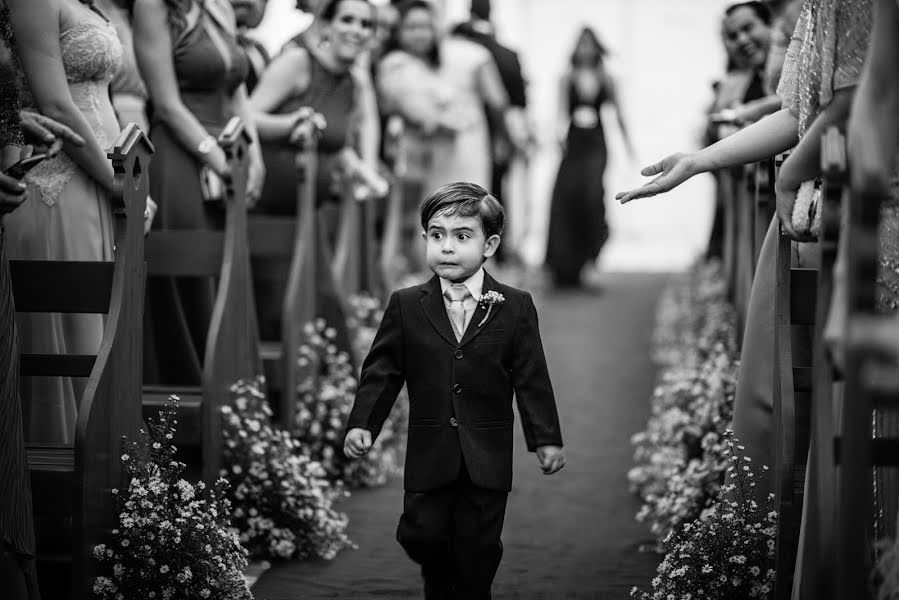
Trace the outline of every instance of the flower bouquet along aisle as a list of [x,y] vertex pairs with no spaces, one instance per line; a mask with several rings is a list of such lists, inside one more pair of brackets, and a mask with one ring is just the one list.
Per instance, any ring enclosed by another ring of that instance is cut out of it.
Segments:
[[767,599],[773,595],[776,520],[773,494],[762,500],[755,499],[755,475],[749,457],[744,457],[730,430],[725,433],[724,452],[728,458],[728,483],[718,493],[717,502],[695,521],[684,523],[670,530],[664,541],[668,551],[657,570],[658,574],[651,582],[651,592],[632,588],[631,596],[640,600],[726,600],[750,598]]
[[254,558],[288,559],[332,559],[344,548],[353,546],[346,533],[349,520],[346,514],[335,510],[335,504],[347,495],[341,483],[330,482],[322,465],[310,457],[302,446],[287,432],[274,427],[271,422],[272,412],[261,390],[261,381],[241,381],[232,387],[232,402],[223,408],[224,467],[221,475],[230,483],[229,497],[233,505],[232,522],[239,533],[240,541]]
[[155,599],[164,600],[252,600],[244,575],[247,556],[230,524],[230,504],[226,496],[226,483],[220,479],[213,489],[207,489],[202,482],[193,485],[180,477],[186,465],[175,460],[175,447],[171,444],[176,426],[176,404],[173,400],[160,414],[158,421],[149,423],[148,431],[141,430],[137,440],[125,440],[122,461],[128,484],[127,489],[115,490],[119,513],[119,526],[113,530],[109,545],[102,544],[94,547],[94,557],[108,568],[109,575],[96,578],[93,590],[96,597],[107,600]]
[[[306,378],[298,384],[296,414],[292,435],[310,457],[321,464],[330,479],[344,482],[348,488],[376,487],[385,484],[389,477],[401,474],[408,414],[408,401],[403,391],[398,399],[380,434],[370,450],[362,459],[351,461],[343,455],[343,440],[345,424],[352,408],[358,381],[358,375],[347,354],[338,351],[333,342],[336,332],[321,319],[311,325],[307,343],[301,346],[299,353],[300,366],[308,370],[309,364],[317,366],[318,376]],[[363,336],[369,347],[374,334]]]

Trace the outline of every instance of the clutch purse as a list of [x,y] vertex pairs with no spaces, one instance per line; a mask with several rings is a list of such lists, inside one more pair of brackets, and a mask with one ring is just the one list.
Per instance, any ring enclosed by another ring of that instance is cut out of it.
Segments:
[[199,177],[200,181],[201,195],[204,202],[219,202],[224,201],[225,191],[225,184],[223,179],[212,169],[207,165],[203,165],[200,169]]
[[820,236],[821,224],[821,215],[820,207],[822,192],[816,181],[807,181],[800,186],[793,209],[792,224],[796,232],[800,234],[809,234],[815,237]]

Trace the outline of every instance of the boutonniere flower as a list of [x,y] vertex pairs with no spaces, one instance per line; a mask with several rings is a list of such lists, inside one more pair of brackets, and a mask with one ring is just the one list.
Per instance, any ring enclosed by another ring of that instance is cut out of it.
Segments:
[[504,296],[500,293],[496,291],[489,291],[481,295],[479,302],[479,305],[483,308],[487,308],[487,312],[485,316],[478,325],[478,327],[483,326],[489,317],[494,305],[504,302],[505,300]]

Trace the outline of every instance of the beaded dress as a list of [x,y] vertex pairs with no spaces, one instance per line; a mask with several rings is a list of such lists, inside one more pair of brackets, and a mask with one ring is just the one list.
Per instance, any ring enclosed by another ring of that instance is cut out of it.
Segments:
[[[107,192],[64,152],[30,170],[26,177],[29,187],[29,199],[6,218],[9,259],[85,261],[110,261],[113,257],[113,220]],[[109,96],[109,83],[122,63],[122,48],[114,27],[86,7],[77,5],[65,16],[73,24],[60,32],[59,44],[69,92],[75,104],[84,116],[101,149],[113,143],[120,129]],[[22,382],[25,435],[30,442],[69,444],[73,442],[78,403],[86,385],[86,378],[26,377]],[[42,354],[95,354],[99,349],[104,327],[103,315],[19,313],[17,321],[21,351]]]

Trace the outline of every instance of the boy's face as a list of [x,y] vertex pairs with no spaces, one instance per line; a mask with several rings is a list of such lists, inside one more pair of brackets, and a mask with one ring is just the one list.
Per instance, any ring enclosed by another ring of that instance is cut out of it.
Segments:
[[487,258],[493,256],[500,244],[500,237],[496,235],[486,237],[478,218],[455,215],[446,215],[438,214],[429,221],[427,231],[423,232],[426,243],[426,260],[430,269],[439,276],[453,282],[462,282],[476,272]]

